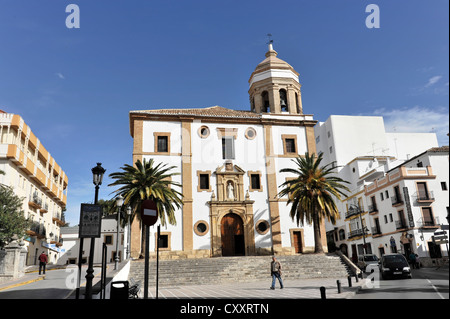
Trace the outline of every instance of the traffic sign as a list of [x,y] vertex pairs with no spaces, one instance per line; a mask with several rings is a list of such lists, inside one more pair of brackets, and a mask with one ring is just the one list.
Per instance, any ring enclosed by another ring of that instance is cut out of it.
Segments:
[[158,218],[158,212],[157,207],[155,202],[151,200],[144,200],[141,205],[141,217],[144,224],[148,226],[152,226],[153,225],[157,222]]

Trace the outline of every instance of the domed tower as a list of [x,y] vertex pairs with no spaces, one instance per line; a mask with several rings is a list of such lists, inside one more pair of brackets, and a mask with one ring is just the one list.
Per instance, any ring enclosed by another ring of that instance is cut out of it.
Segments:
[[253,112],[260,113],[267,113],[280,114],[284,113],[293,114],[303,114],[301,98],[301,86],[299,82],[299,73],[295,71],[293,67],[286,62],[276,57],[279,54],[274,50],[272,42],[269,45],[269,50],[265,53],[266,58],[260,63],[256,67],[249,80],[249,92],[251,108]]

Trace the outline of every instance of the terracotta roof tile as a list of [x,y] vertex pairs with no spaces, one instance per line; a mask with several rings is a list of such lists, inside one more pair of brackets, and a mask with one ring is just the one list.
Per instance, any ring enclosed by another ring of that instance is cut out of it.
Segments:
[[217,106],[212,106],[214,107],[200,108],[172,109],[143,110],[133,111],[129,113],[139,114],[162,115],[179,115],[211,117],[220,117],[243,118],[260,118],[262,115],[249,111],[241,111],[229,109],[223,107]]

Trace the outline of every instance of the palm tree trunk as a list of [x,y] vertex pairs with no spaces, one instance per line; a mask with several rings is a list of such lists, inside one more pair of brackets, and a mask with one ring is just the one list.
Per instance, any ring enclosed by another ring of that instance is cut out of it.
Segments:
[[314,215],[313,220],[313,228],[314,232],[315,248],[314,253],[324,253],[322,245],[322,241],[320,229],[320,223],[318,214],[317,211]]

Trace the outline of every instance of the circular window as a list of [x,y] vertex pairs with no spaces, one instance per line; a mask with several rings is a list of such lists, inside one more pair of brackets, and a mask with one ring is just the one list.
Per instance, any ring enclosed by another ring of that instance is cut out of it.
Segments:
[[207,222],[202,220],[203,221],[198,221],[194,226],[194,232],[199,236],[203,236],[207,234],[209,230],[209,226],[208,226]]
[[257,232],[262,235],[266,234],[269,230],[270,227],[268,221],[264,220],[259,220],[256,224],[256,226],[255,227]]
[[198,131],[199,136],[202,138],[206,138],[210,135],[210,131],[208,127],[206,126],[201,126]]
[[255,129],[250,127],[250,128],[247,129],[245,133],[246,138],[251,140],[255,138],[256,137],[256,133]]

